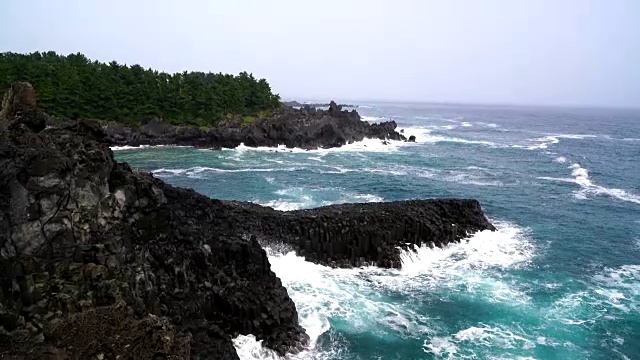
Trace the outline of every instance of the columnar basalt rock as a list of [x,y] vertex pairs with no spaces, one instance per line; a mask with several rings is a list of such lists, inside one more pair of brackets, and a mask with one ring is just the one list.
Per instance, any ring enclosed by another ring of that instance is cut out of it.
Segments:
[[268,243],[275,242],[282,242],[287,244],[311,261],[335,267],[347,267],[367,265],[375,265],[387,268],[401,268],[400,249],[409,250],[422,246],[442,247],[454,242],[458,242],[478,231],[496,229],[485,217],[478,201],[471,199],[429,199],[381,203],[353,204],[341,204],[306,210],[282,212],[241,202],[227,202],[234,214],[231,218],[236,219],[243,226],[245,231]]

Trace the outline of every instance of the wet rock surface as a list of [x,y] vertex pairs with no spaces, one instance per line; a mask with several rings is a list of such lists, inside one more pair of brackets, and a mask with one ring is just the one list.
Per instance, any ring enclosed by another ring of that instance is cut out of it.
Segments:
[[282,212],[241,202],[227,202],[236,214],[232,217],[243,224],[246,232],[267,243],[283,243],[289,246],[310,261],[334,267],[348,267],[370,265],[388,268],[401,268],[400,249],[410,250],[417,246],[443,247],[452,242],[458,242],[478,231],[496,229],[485,217],[478,201],[471,199],[429,199],[380,203],[354,204],[341,204],[306,210]]
[[251,147],[267,146],[274,147],[281,145],[306,149],[329,148],[338,147],[368,138],[374,138],[382,140],[407,140],[404,136],[396,131],[397,125],[394,120],[373,125],[363,121],[355,110],[347,111],[332,102],[326,111],[307,106],[300,109],[285,107],[276,116],[265,118],[258,118],[247,123],[240,117],[232,118],[222,122],[212,129],[202,129],[184,126],[177,126],[156,122],[143,125],[135,129],[119,123],[111,123],[103,125],[108,135],[107,142],[113,146],[169,145],[192,146],[206,148],[234,148],[241,144]]

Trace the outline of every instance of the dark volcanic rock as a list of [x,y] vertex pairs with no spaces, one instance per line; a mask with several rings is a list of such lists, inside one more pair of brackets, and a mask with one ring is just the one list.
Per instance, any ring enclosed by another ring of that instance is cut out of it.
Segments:
[[2,129],[13,128],[23,126],[32,131],[40,131],[45,128],[46,118],[43,114],[37,111],[36,98],[35,90],[31,84],[23,82],[12,83],[11,88],[4,95],[2,101],[0,115],[0,132]]
[[118,146],[161,145],[178,145],[211,148],[234,148],[242,143],[252,147],[263,146],[274,147],[281,145],[291,148],[295,147],[309,149],[338,147],[367,138],[375,138],[383,140],[407,140],[404,136],[396,131],[397,124],[393,121],[372,125],[362,120],[356,110],[348,111],[344,110],[333,101],[326,111],[307,106],[298,110],[288,107],[283,108],[280,113],[268,118],[258,118],[248,125],[244,125],[241,118],[230,119],[211,129],[203,130],[194,127],[176,126],[155,122],[143,125],[136,129],[117,123],[104,124],[109,144]]
[[382,203],[350,204],[335,205],[313,209],[283,212],[239,202],[230,202],[236,213],[232,218],[245,225],[245,230],[255,235],[261,240],[267,242],[283,242],[289,244],[308,260],[332,266],[344,267],[359,266],[370,264],[388,268],[401,267],[399,248],[408,249],[424,245],[441,247],[453,242],[457,242],[478,231],[496,229],[485,217],[478,201],[470,199],[430,199]]
[[126,164],[115,163],[111,150],[100,140],[107,135],[88,121],[34,133],[23,127],[9,131],[0,144],[0,347],[0,355],[26,359],[54,358],[89,359],[101,355],[106,359],[196,358],[203,359],[238,359],[230,339],[239,334],[253,334],[271,348],[282,354],[305,342],[307,337],[299,325],[295,306],[280,281],[271,270],[265,251],[255,239],[243,238],[228,220],[228,212],[223,203],[184,189],[169,186],[147,174],[134,173]]
[[[301,103],[297,101],[293,100],[295,101],[287,101],[283,102],[283,104],[288,106],[295,107],[311,107],[315,108],[320,107],[329,107],[331,103]],[[342,107],[356,108],[358,107],[357,105],[347,104],[337,104]]]
[[410,142],[414,142],[416,141],[416,137],[413,135],[411,135],[408,140]]

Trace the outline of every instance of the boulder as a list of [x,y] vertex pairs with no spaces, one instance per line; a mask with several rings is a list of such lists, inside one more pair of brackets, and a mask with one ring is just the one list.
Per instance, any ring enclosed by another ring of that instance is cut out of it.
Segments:
[[413,135],[411,135],[408,139],[409,142],[414,142],[416,141],[416,137]]

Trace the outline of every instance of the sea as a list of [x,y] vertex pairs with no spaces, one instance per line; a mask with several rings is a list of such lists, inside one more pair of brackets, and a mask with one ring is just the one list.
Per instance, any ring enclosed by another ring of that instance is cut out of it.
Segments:
[[[393,103],[362,103],[357,110],[367,122],[395,120],[405,136],[416,135],[416,143],[390,141],[389,146],[374,138],[334,149],[306,151],[301,149],[241,147],[218,151],[176,147],[114,148],[116,158],[177,186],[188,187],[213,198],[244,200],[287,211],[341,203],[361,203],[413,199],[461,197],[478,199],[497,232],[479,232],[464,241],[441,249],[420,248],[403,254],[401,271],[375,268],[335,269],[311,263],[296,254],[265,246],[273,271],[279,276],[298,309],[300,322],[312,339],[308,348],[291,359],[640,359],[640,110]],[[278,359],[251,335],[233,339],[241,359]]]

